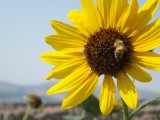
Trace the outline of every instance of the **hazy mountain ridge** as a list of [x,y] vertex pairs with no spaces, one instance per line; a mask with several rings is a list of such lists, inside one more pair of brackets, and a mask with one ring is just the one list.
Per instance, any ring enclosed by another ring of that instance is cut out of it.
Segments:
[[51,102],[55,103],[59,103],[62,98],[62,95],[48,96],[46,94],[47,89],[51,86],[48,84],[43,85],[42,83],[42,85],[38,85],[24,86],[13,84],[5,82],[0,82],[0,103],[26,103],[25,99],[23,98],[29,94],[33,94],[32,93],[36,94],[41,97],[44,102],[46,103]]
[[[29,94],[34,93],[40,96],[45,103],[60,103],[61,101],[65,95],[65,93],[56,94],[56,95],[47,96],[46,93],[46,91],[52,86],[49,84],[45,84],[30,86],[22,86],[9,83],[5,82],[0,82],[0,103],[26,103],[24,96],[25,96]],[[150,90],[146,90],[138,89],[139,97],[139,99],[145,99],[157,94],[156,92]],[[94,93],[97,97],[99,97],[100,87],[97,87],[97,88]],[[117,94],[117,98],[119,98],[118,92]]]

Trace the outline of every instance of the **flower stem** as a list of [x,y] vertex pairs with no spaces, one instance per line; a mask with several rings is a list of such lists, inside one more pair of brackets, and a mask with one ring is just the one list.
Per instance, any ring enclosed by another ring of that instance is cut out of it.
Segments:
[[129,115],[128,108],[126,104],[123,100],[122,98],[122,103],[123,107],[122,105],[123,109],[123,116],[124,120],[129,120]]
[[24,115],[22,120],[27,120],[28,117],[31,110],[31,106],[29,105],[25,113],[25,115]]

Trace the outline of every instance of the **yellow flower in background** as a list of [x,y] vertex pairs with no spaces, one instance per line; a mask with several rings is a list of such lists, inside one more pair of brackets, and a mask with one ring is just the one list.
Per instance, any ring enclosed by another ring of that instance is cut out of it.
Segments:
[[[138,96],[136,88],[130,78],[131,77],[141,82],[148,82],[152,79],[151,75],[144,71],[141,67],[143,67],[152,70],[160,70],[160,55],[149,51],[154,49],[160,46],[160,17],[152,23],[149,23],[158,8],[159,0],[147,0],[145,4],[140,8],[138,8],[138,0],[131,0],[128,5],[128,0],[97,0],[97,5],[91,0],[81,0],[82,10],[71,10],[68,15],[68,19],[73,23],[75,27],[72,26],[59,21],[51,20],[51,24],[56,33],[55,35],[46,36],[45,38],[47,43],[53,47],[56,51],[47,52],[41,55],[41,60],[50,64],[55,65],[51,72],[47,75],[47,79],[55,78],[56,79],[62,79],[57,84],[50,88],[47,92],[48,95],[64,92],[68,92],[68,95],[63,99],[62,107],[66,109],[71,108],[79,104],[89,97],[94,91],[98,83],[98,80],[101,75],[104,75],[104,79],[101,88],[99,102],[100,100],[100,108],[102,113],[106,115],[112,111],[114,107],[116,99],[116,91],[115,82],[116,82],[120,95],[126,104],[132,109],[136,109]],[[113,76],[117,80],[113,81]]]

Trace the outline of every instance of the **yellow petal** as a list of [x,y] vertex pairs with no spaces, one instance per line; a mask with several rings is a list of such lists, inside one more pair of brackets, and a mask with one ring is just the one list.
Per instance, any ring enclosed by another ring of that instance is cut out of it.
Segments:
[[118,23],[117,26],[120,30],[121,31],[124,33],[125,33],[129,30],[130,30],[133,25],[133,19],[135,19],[137,15],[138,7],[138,1],[136,0],[131,0],[129,7],[125,10],[126,11],[122,13],[124,14],[122,14]]
[[159,18],[150,24],[146,26],[137,34],[131,38],[131,42],[135,45],[141,44],[141,42],[144,42],[146,40],[153,39],[151,40],[149,41],[151,41],[154,39],[156,39],[160,37],[160,34],[157,33],[160,33],[160,28],[159,30],[160,26],[160,18]]
[[[124,11],[127,9],[128,5],[128,0],[118,0],[118,4],[116,14],[115,25],[116,27],[118,20],[119,22],[119,19]],[[113,9],[114,9],[114,8],[113,7]]]
[[160,55],[150,52],[134,52],[132,55],[132,59],[130,60],[134,63],[138,64],[143,67],[153,70],[160,70]]
[[115,104],[116,96],[116,90],[114,82],[111,76],[112,75],[105,75],[105,78],[104,78],[100,93],[100,109],[103,114],[108,115],[113,109]]
[[137,34],[142,28],[148,24],[148,23],[153,17],[158,7],[158,0],[147,0],[145,4],[139,9],[137,19],[133,19],[133,22],[136,24],[133,24],[132,29],[130,32],[130,35],[128,36],[133,36]]
[[90,24],[90,20],[88,20],[87,16],[85,16],[83,12],[79,10],[71,10],[68,15],[68,19],[74,24],[81,33],[88,37],[89,35],[93,34],[95,30],[93,30],[91,25]]
[[127,73],[132,77],[137,80],[141,82],[148,82],[152,80],[152,76],[148,73],[141,69],[138,65],[132,63],[130,64],[129,64],[124,68]]
[[65,78],[59,82],[55,85],[50,88],[47,92],[48,95],[53,94],[59,93],[61,92],[65,92],[76,88],[80,86],[81,86],[81,85],[87,77],[90,72],[90,67],[89,67],[85,64],[81,65],[80,67],[76,68],[77,69]]
[[97,0],[98,8],[100,12],[104,22],[104,27],[107,28],[110,26],[111,27],[116,27],[116,25],[120,17],[123,12],[127,7],[128,5],[128,1],[126,0]]
[[147,51],[152,50],[160,46],[160,28],[159,30],[160,26],[160,18],[158,19],[152,23],[147,26],[143,29],[135,36],[132,37],[131,40],[133,47],[134,45],[134,50],[137,51]]
[[88,20],[89,20],[93,30],[99,30],[100,27],[102,27],[102,22],[101,17],[98,10],[93,1],[94,0],[81,0],[82,10],[82,11],[87,18],[88,16]]
[[57,34],[71,36],[74,38],[76,38],[85,42],[87,41],[87,38],[80,33],[77,29],[78,28],[76,28],[65,23],[59,21],[51,20],[50,22],[52,26],[56,32]]
[[74,89],[65,97],[63,101],[62,106],[64,109],[71,108],[79,104],[89,97],[94,91],[97,85],[98,81],[98,75],[94,73],[90,73],[87,78],[83,79],[81,83],[82,84],[78,86]]
[[85,63],[87,61],[85,61],[81,59],[79,59],[75,60],[67,61],[61,64],[56,66],[47,76],[47,78],[46,76],[47,80],[51,79],[52,78],[61,79],[65,77],[66,77],[71,73],[79,66]]
[[133,43],[134,51],[142,52],[145,51],[149,51],[154,49],[160,46],[160,38],[158,39],[154,39],[142,40],[144,41],[140,43],[139,41],[139,45],[134,45]]
[[71,52],[62,51],[58,52],[46,52],[41,55],[40,59],[45,62],[51,64],[59,64],[66,61],[70,60],[83,59],[84,57],[84,53],[80,52]]
[[118,89],[121,96],[124,101],[131,109],[135,109],[137,105],[138,95],[135,87],[133,83],[127,75],[123,72],[119,72],[117,76],[118,79],[117,80]]
[[128,1],[126,0],[112,0],[110,8],[110,23],[109,24],[110,26],[115,28],[117,25],[117,23],[120,17],[124,11],[127,7],[128,5]]
[[47,43],[57,50],[61,50],[65,48],[72,48],[76,50],[83,50],[84,48],[85,42],[80,40],[76,38],[70,37],[72,36],[57,35],[49,35],[51,36],[46,36],[45,39]]
[[110,16],[110,13],[111,15],[110,10],[111,4],[111,0],[97,0],[98,8],[101,14],[104,24],[104,28],[108,28],[110,24],[110,18],[109,20]]

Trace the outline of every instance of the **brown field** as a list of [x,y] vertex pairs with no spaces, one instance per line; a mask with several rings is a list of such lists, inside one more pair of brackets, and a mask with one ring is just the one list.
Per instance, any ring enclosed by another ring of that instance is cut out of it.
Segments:
[[[32,109],[32,111],[30,112],[28,120],[65,120],[64,117],[64,116],[69,115],[80,115],[82,111],[82,109],[78,107],[77,107],[73,109],[65,110],[62,109],[60,105],[56,105],[48,104],[49,105],[44,105],[42,108],[38,109]],[[23,104],[1,104],[0,107],[0,120],[22,120],[22,119],[27,108],[27,106]],[[149,105],[142,109],[132,120],[160,120],[160,105],[159,103],[155,103],[150,105]],[[121,108],[120,110],[116,110],[112,112],[111,117],[112,115],[112,120],[122,120],[122,112]],[[107,116],[101,116],[101,120],[109,120],[109,117]],[[92,118],[94,117],[90,117],[90,120],[97,120]],[[87,118],[83,120],[88,120],[88,118]]]

